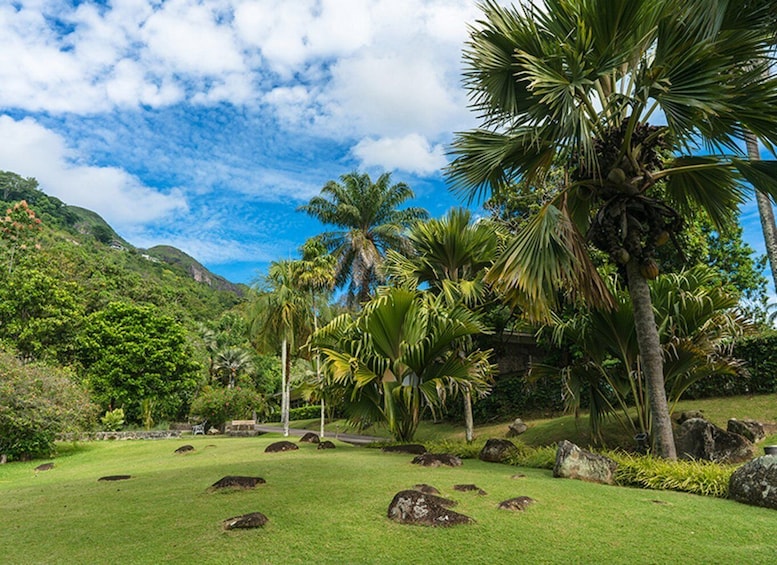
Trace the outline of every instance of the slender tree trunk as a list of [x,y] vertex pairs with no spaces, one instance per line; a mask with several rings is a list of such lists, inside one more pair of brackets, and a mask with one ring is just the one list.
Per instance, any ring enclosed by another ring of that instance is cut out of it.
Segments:
[[661,457],[673,460],[677,458],[675,445],[665,388],[662,353],[660,342],[647,280],[642,276],[638,262],[634,258],[626,264],[629,293],[632,303],[636,334],[639,348],[641,365],[646,382],[652,420],[652,442],[654,452]]
[[287,344],[287,340],[284,338],[282,342],[281,362],[282,366],[282,394],[281,417],[283,428],[283,435],[288,438],[289,435],[289,413],[290,401],[289,372],[287,364],[288,357]]
[[474,438],[474,424],[472,408],[471,390],[467,387],[464,394],[464,406],[465,426],[466,428],[465,435],[467,443],[471,443]]
[[[756,190],[756,198],[764,240],[775,290],[777,290],[777,226],[773,209],[772,204],[768,196]],[[747,132],[745,137],[747,146],[748,156],[751,161],[756,161],[760,159],[757,139],[754,134]]]

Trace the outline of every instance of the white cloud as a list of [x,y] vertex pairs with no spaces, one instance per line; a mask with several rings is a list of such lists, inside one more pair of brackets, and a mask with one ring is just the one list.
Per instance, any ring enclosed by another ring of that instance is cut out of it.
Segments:
[[425,138],[417,134],[410,134],[401,138],[363,139],[352,150],[353,154],[360,159],[362,167],[379,167],[389,170],[401,170],[421,175],[427,175],[439,171],[446,163],[443,146],[439,145],[431,146]]
[[179,190],[165,194],[144,185],[140,180],[121,169],[114,167],[99,167],[82,164],[61,136],[45,128],[31,118],[16,121],[7,116],[0,116],[0,169],[13,171],[21,175],[35,177],[47,194],[56,196],[68,204],[80,206],[93,210],[118,229],[155,220],[187,210],[187,201]]

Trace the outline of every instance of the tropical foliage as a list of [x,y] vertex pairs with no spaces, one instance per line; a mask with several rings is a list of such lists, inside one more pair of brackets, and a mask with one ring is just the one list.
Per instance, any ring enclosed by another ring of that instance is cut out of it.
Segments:
[[439,299],[427,293],[394,288],[388,289],[366,305],[358,316],[342,315],[315,334],[313,343],[325,358],[332,380],[347,388],[347,409],[352,423],[361,424],[384,422],[396,440],[411,440],[425,411],[435,411],[442,407],[448,398],[467,388],[478,394],[486,393],[490,384],[491,367],[487,352],[476,350],[466,353],[458,346],[463,340],[484,330],[471,312],[464,308],[449,308]]
[[[573,362],[562,369],[568,406],[577,413],[582,404],[587,406],[593,438],[601,442],[601,429],[605,418],[613,417],[632,434],[651,432],[651,412],[633,319],[632,305],[625,291],[612,279],[616,307],[612,310],[598,309],[582,310],[552,327],[554,342],[572,350]],[[688,388],[701,379],[714,375],[739,375],[742,370],[741,364],[732,354],[735,338],[744,334],[748,328],[736,309],[738,297],[721,287],[714,271],[708,267],[700,266],[688,271],[660,276],[650,285],[661,342],[667,393],[671,408]],[[559,373],[556,367],[538,364],[531,369],[534,377],[545,377]]]
[[661,348],[647,282],[659,274],[654,251],[681,231],[684,215],[706,214],[719,228],[727,224],[751,185],[764,192],[777,195],[777,161],[749,162],[740,147],[746,127],[770,148],[777,142],[777,79],[767,77],[774,40],[775,6],[772,1],[644,0],[546,0],[541,7],[526,3],[519,8],[505,8],[490,0],[481,4],[485,17],[474,26],[465,53],[465,80],[475,109],[481,116],[482,128],[457,134],[449,174],[459,191],[470,196],[509,190],[516,179],[540,180],[558,163],[564,171],[558,191],[526,224],[489,277],[536,316],[546,316],[561,294],[573,290],[596,305],[614,307],[614,300],[590,258],[588,242],[607,254],[627,278],[643,369],[650,398],[656,452],[668,458],[676,457],[664,387]]
[[384,280],[381,269],[387,249],[406,249],[406,243],[401,231],[412,222],[429,216],[425,210],[412,207],[401,209],[397,208],[415,195],[405,183],[391,184],[390,173],[384,173],[374,183],[369,176],[355,171],[341,176],[340,181],[329,181],[322,189],[320,194],[298,209],[320,220],[323,224],[335,226],[339,230],[322,233],[318,238],[335,258],[335,287],[347,287],[348,302],[352,307],[368,300],[376,285]]

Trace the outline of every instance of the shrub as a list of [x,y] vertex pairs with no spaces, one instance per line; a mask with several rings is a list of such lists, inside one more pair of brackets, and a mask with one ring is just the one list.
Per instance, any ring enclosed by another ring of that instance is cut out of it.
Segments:
[[[320,418],[320,405],[305,405],[300,407],[290,409],[289,414],[289,421],[306,420]],[[280,412],[274,412],[267,417],[266,421],[271,422],[281,422],[281,416]]]
[[235,419],[248,419],[252,417],[254,410],[258,413],[264,413],[267,405],[263,396],[254,390],[242,387],[226,388],[206,386],[195,399],[192,403],[190,414],[195,418],[207,420],[210,426],[221,427],[225,422]]
[[120,430],[124,423],[124,412],[122,408],[117,408],[117,409],[106,411],[105,415],[100,419],[102,426],[105,431],[116,431]]
[[69,374],[59,369],[35,364],[24,365],[10,354],[0,351],[0,453],[12,459],[23,460],[38,456],[50,456],[54,451],[54,442],[59,433],[82,430],[94,417],[97,408],[91,403],[87,392],[72,381]]
[[672,490],[701,495],[727,498],[729,480],[736,466],[703,461],[673,461],[647,456],[639,456],[618,451],[606,454],[618,463],[615,475],[616,483],[623,486],[632,486],[657,490]]

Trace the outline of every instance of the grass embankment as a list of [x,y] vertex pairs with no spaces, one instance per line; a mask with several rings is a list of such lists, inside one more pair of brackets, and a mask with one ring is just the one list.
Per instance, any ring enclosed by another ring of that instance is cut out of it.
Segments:
[[[701,410],[709,421],[725,429],[729,418],[750,419],[765,422],[777,422],[777,394],[747,396],[681,401],[675,406],[674,414],[692,410]],[[570,415],[553,418],[524,419],[530,429],[520,436],[520,441],[529,446],[539,447],[554,444],[564,438],[583,447],[592,444],[587,414],[577,418]],[[463,424],[445,421],[438,423],[423,421],[419,427],[415,440],[419,442],[451,440],[465,440]],[[612,419],[603,426],[604,445],[611,447],[630,447],[634,445],[633,434],[624,430]],[[481,438],[504,437],[511,421],[477,426],[475,436]],[[292,427],[319,432],[320,424],[318,418],[293,422]],[[334,435],[338,432],[356,432],[341,420],[327,424],[326,433]],[[389,438],[386,427],[372,426],[358,433]],[[765,444],[777,443],[777,433],[765,439]]]
[[[183,441],[96,442],[68,448],[50,472],[33,473],[39,462],[0,465],[0,544],[3,562],[16,564],[131,563],[276,564],[303,563],[570,563],[774,563],[774,511],[742,505],[730,501],[673,492],[612,487],[552,478],[550,472],[468,460],[459,468],[424,469],[410,464],[410,456],[339,444],[337,450],[316,450],[314,445],[302,444],[298,452],[264,454],[265,446],[279,437],[253,438],[187,438]],[[395,492],[423,482],[433,485],[460,503],[456,509],[476,519],[477,524],[446,529],[432,529],[394,524],[384,515]],[[206,488],[225,475],[259,475],[268,481],[250,492],[209,493]],[[222,531],[221,520],[252,511],[264,512],[271,522],[262,530]],[[523,514],[496,510],[498,502],[522,494],[538,501]],[[487,496],[452,491],[453,484],[473,483],[487,491]],[[97,482],[100,476],[129,473],[133,479],[120,482]],[[187,441],[197,449],[189,455],[174,455],[174,449]],[[526,478],[510,478],[519,470]]]

